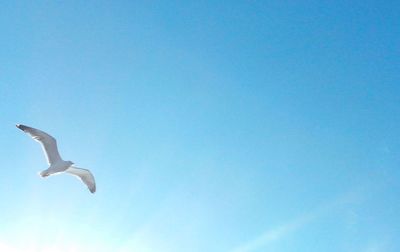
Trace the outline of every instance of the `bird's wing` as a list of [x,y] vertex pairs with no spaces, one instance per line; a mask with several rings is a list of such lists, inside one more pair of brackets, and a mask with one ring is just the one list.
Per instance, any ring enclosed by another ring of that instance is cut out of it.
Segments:
[[96,190],[96,186],[94,177],[90,171],[86,169],[79,168],[77,167],[71,166],[64,172],[77,176],[82,182],[86,184],[91,193],[94,193]]
[[57,147],[57,143],[55,138],[44,132],[34,128],[19,124],[15,126],[31,136],[33,139],[41,144],[45,154],[48,164],[50,165],[60,160],[61,160]]

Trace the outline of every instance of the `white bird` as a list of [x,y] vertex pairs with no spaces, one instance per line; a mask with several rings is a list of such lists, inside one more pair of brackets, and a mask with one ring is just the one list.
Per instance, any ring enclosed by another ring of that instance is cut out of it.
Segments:
[[70,161],[64,161],[60,156],[57,147],[57,143],[55,138],[44,132],[34,128],[19,124],[15,126],[31,136],[34,140],[40,143],[42,147],[46,157],[47,161],[50,166],[49,168],[39,173],[41,177],[48,177],[48,176],[65,172],[74,175],[79,178],[82,182],[86,184],[91,193],[94,193],[96,190],[95,180],[93,175],[89,170],[80,168],[73,166],[74,163]]

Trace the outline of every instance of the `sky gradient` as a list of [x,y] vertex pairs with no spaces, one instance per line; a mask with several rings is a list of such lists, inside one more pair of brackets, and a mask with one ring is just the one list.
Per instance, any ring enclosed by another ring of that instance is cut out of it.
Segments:
[[[394,1],[226,1],[37,1],[7,1],[0,4],[0,148],[2,168],[0,179],[0,250],[14,252],[165,252],[315,252],[400,252],[400,200],[400,146],[399,5]],[[40,146],[15,127],[17,123],[39,128],[56,137],[62,157],[92,171],[97,181],[97,192],[93,196],[78,180],[66,175],[40,179],[37,172],[47,168]]]

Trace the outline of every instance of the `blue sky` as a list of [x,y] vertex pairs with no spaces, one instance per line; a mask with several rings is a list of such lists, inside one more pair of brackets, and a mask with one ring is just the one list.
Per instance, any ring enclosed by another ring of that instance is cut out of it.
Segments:
[[[0,4],[0,135],[2,171],[0,178],[0,250],[14,252],[80,251],[155,252],[219,251],[236,252],[310,252],[314,251],[389,252],[400,251],[399,152],[400,114],[399,57],[400,34],[398,25],[400,7],[394,1],[256,1],[152,1],[51,1],[23,2],[8,1]],[[69,176],[56,176],[43,180],[36,173],[48,167],[38,144],[14,127],[16,123],[37,127],[57,137],[62,157],[92,171],[96,178],[98,191],[93,195],[77,180]]]

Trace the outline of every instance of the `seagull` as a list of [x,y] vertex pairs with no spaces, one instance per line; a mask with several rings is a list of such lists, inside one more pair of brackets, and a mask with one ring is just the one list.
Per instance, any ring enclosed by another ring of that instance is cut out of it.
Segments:
[[73,166],[74,163],[70,161],[65,161],[61,158],[57,148],[57,143],[55,138],[48,134],[40,130],[34,128],[19,124],[15,126],[32,137],[36,141],[40,143],[42,147],[49,165],[49,168],[40,172],[40,176],[44,178],[54,174],[67,173],[75,176],[83,182],[88,188],[91,193],[94,193],[96,190],[95,180],[93,175],[89,170],[80,168]]

